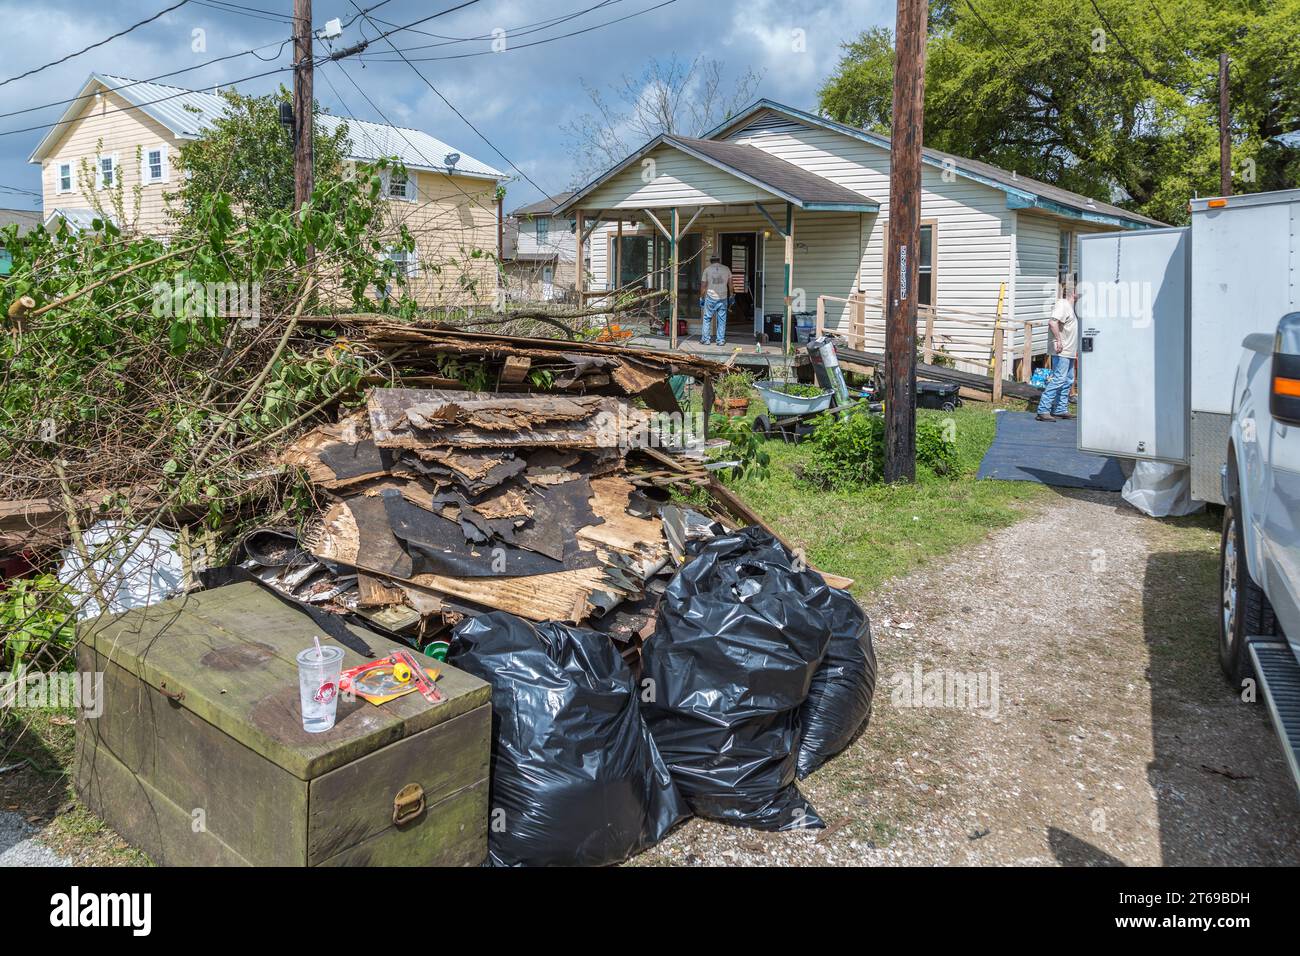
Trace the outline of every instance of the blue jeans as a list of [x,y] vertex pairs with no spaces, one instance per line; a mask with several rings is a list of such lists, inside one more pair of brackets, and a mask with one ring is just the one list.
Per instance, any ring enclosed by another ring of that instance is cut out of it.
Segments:
[[702,342],[707,343],[711,336],[711,330],[714,326],[714,321],[716,318],[716,336],[715,340],[718,345],[725,345],[728,299],[714,299],[706,297],[703,304]]
[[1074,381],[1074,359],[1054,354],[1052,358],[1052,373],[1042,394],[1037,410],[1037,414],[1064,414],[1068,412],[1069,394]]

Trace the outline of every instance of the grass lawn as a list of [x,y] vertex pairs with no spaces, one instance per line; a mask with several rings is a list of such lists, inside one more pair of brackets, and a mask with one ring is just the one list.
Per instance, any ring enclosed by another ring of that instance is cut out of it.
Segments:
[[[814,453],[812,444],[787,444],[776,440],[765,443],[773,462],[767,480],[747,478],[730,486],[793,546],[801,547],[810,562],[821,570],[854,578],[856,593],[865,594],[885,579],[908,571],[1019,519],[1032,503],[1051,494],[1037,483],[974,480],[979,464],[995,433],[995,415],[989,403],[969,403],[953,413],[920,409],[918,416],[955,420],[960,469],[953,478],[927,478],[910,485],[875,485],[852,491],[834,492],[810,487],[797,480],[796,467]],[[751,402],[750,417],[760,412],[761,401]]]

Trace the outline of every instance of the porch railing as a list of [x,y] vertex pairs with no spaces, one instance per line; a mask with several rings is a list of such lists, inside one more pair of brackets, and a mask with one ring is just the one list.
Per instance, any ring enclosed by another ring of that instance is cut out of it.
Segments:
[[[1019,380],[1029,382],[1034,354],[1034,330],[1046,326],[1049,319],[1045,317],[1013,322],[1002,316],[984,314],[962,309],[937,309],[921,306],[917,315],[924,328],[917,331],[923,362],[930,364],[937,355],[953,361],[979,362],[969,354],[953,354],[951,346],[966,346],[980,354],[987,352],[986,373],[993,377],[995,398],[999,397],[1008,359],[1008,334],[1018,330],[1021,334]],[[882,300],[860,293],[853,293],[846,297],[823,295],[817,296],[816,331],[819,336],[826,330],[827,303],[845,304],[845,327],[837,330],[847,338],[849,347],[864,351],[868,335],[884,340],[885,318]],[[936,330],[938,324],[962,327],[960,332]]]

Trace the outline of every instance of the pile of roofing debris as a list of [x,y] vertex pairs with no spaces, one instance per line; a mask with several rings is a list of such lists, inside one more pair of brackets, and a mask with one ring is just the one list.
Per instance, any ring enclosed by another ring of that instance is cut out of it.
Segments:
[[[403,384],[432,384],[434,388],[373,388],[365,407],[310,432],[281,454],[282,463],[301,469],[316,492],[321,511],[301,540],[273,529],[252,533],[242,543],[241,564],[266,583],[300,600],[354,615],[434,652],[442,651],[446,630],[466,616],[499,609],[533,621],[596,622],[632,660],[652,623],[653,607],[684,552],[687,538],[723,529],[714,519],[735,514],[737,502],[708,475],[697,435],[693,448],[664,428],[656,412],[679,411],[669,377],[678,374],[710,379],[725,367],[692,357],[597,344],[494,336],[372,322],[348,328],[350,338],[400,357]],[[469,392],[445,376],[449,357],[472,356],[494,380],[492,391]],[[670,503],[674,487],[700,503],[711,515]]]

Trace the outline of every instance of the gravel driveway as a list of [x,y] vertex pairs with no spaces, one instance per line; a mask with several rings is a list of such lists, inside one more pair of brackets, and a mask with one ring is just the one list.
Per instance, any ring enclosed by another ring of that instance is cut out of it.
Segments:
[[[1116,494],[1062,490],[1033,516],[944,561],[889,583],[867,597],[881,665],[874,717],[856,743],[800,786],[829,825],[816,833],[768,834],[693,819],[633,862],[640,864],[973,864],[1156,865],[1160,864],[1300,864],[1300,823],[1296,793],[1263,707],[1243,704],[1220,677],[1215,656],[1218,534],[1210,517],[1158,522],[1138,514]],[[955,687],[946,699],[924,689]],[[976,692],[961,693],[959,675]]]

